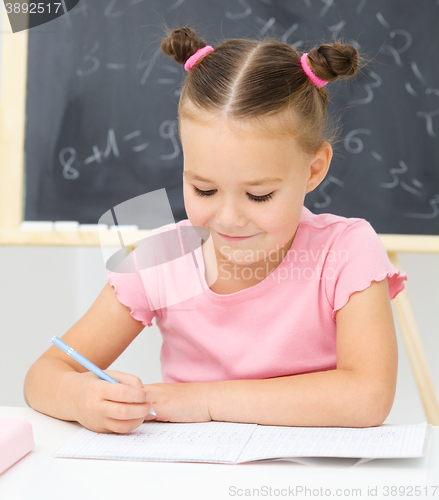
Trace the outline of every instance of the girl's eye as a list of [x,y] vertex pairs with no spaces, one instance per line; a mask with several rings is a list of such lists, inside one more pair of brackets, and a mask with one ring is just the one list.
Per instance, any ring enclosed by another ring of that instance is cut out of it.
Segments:
[[[248,193],[247,194],[248,198],[253,201],[258,202],[268,201],[268,200],[272,198],[273,194],[274,193],[270,193],[262,196],[255,196]],[[194,186],[193,185],[195,193],[199,196],[212,196],[215,192],[215,190],[208,191],[204,191],[200,190]]]

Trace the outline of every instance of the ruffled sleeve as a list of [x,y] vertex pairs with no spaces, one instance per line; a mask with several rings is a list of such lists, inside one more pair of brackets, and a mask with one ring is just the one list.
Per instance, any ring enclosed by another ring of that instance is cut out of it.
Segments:
[[335,321],[337,311],[347,303],[351,294],[358,291],[362,291],[369,287],[372,281],[380,281],[388,277],[389,296],[392,301],[404,288],[407,277],[406,273],[397,269],[390,261],[384,246],[378,235],[368,221],[361,219],[346,227],[335,245],[327,255],[323,272],[326,296],[333,310],[331,318]]
[[140,322],[145,326],[152,326],[151,320],[155,316],[155,312],[151,311],[146,295],[142,281],[138,272],[134,273],[117,273],[107,270],[107,279],[109,283],[114,289],[116,295],[120,303],[130,309],[130,313],[133,318]]

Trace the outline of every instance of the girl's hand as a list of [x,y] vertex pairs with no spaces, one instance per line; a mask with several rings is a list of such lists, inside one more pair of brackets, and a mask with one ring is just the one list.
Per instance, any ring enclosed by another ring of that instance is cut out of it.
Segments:
[[145,417],[145,421],[154,420],[168,422],[206,422],[212,420],[208,409],[206,393],[207,383],[157,383],[155,384],[146,384],[142,387],[151,394],[151,402],[154,410],[158,416],[148,415]]
[[73,388],[73,394],[76,420],[85,427],[95,432],[104,433],[127,433],[141,425],[151,408],[151,404],[147,402],[147,393],[140,379],[136,376],[117,371],[110,370],[105,372],[120,383],[119,384],[103,381],[91,372],[75,373],[75,382]]

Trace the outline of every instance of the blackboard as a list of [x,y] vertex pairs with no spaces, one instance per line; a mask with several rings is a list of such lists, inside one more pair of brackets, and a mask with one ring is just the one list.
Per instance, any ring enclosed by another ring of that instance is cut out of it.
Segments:
[[436,61],[439,50],[439,1],[425,0],[421,4],[412,0],[220,0],[81,0],[68,14],[29,30],[25,144],[25,220],[75,220],[81,223],[97,223],[101,215],[116,205],[141,194],[165,187],[176,222],[186,218],[182,190],[183,157],[177,131],[177,108],[181,85],[187,74],[184,68],[160,51],[163,20],[170,28],[190,26],[213,48],[225,38],[257,38],[270,34],[304,52],[339,35],[372,58],[371,65],[350,82],[337,82],[327,85],[332,99],[328,110],[331,116],[342,110],[342,138],[326,178],[318,188],[306,196],[305,204],[312,212],[364,218],[381,234],[439,235],[439,66]]

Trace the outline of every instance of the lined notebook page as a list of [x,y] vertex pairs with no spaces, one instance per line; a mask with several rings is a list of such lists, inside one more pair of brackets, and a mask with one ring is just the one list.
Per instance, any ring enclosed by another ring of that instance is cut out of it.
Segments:
[[56,457],[147,461],[239,463],[258,460],[295,457],[399,458],[422,456],[427,427],[427,422],[412,425],[392,426],[387,425],[369,428],[286,427],[224,422],[180,423],[172,423],[151,421],[126,434],[99,434],[83,428],[52,456]]
[[422,456],[427,425],[425,421],[419,424],[395,426],[388,425],[384,426],[367,428],[330,428],[258,426],[238,459],[238,463],[263,459],[287,457],[347,457],[370,458],[393,458],[416,457]]
[[54,454],[53,457],[108,459],[146,461],[167,461],[235,463],[242,450],[258,424],[248,424],[221,422],[183,423],[150,422],[143,424],[136,429],[127,434],[99,434],[84,428]]

